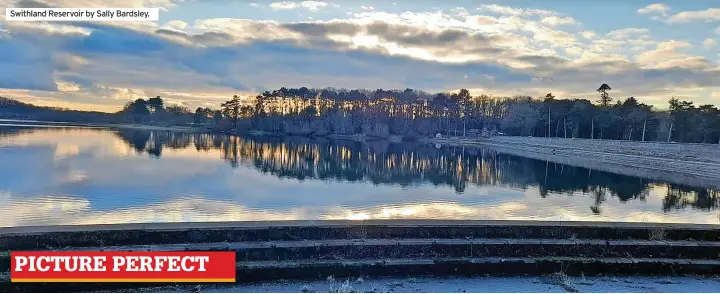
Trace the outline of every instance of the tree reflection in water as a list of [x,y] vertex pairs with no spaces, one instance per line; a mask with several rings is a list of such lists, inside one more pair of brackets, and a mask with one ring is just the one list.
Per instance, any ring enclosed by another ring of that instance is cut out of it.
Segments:
[[405,186],[427,183],[452,186],[457,193],[463,193],[469,183],[478,186],[492,185],[507,186],[522,189],[537,187],[543,199],[550,193],[561,193],[569,195],[578,192],[594,196],[595,202],[590,208],[594,214],[602,214],[602,204],[610,197],[616,197],[622,202],[633,200],[644,201],[652,185],[666,185],[667,193],[663,201],[663,211],[687,209],[716,210],[720,204],[720,191],[648,180],[640,177],[621,175],[505,154],[477,147],[436,147],[428,144],[410,143],[392,143],[385,141],[361,142],[320,138],[290,137],[246,137],[139,130],[119,130],[116,134],[139,153],[145,152],[156,157],[161,157],[163,148],[194,148],[199,151],[220,150],[225,160],[234,167],[241,165],[251,166],[260,171],[282,178],[351,181],[367,181],[377,185],[386,184]]

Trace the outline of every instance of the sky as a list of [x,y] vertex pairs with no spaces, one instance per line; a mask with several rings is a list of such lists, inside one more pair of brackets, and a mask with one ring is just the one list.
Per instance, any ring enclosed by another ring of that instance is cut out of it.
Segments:
[[317,1],[165,0],[0,0],[0,7],[101,7],[124,8],[136,7],[161,8],[160,21],[154,22],[9,22],[0,15],[0,95],[40,105],[115,112],[130,100],[160,96],[169,104],[216,108],[234,95],[247,96],[281,87],[395,89],[413,88],[433,92],[455,91],[467,87],[473,95],[486,94],[496,97],[522,95],[537,97],[552,93],[559,98],[581,98],[598,100],[596,89],[603,83],[611,85],[611,98],[622,99],[632,96],[645,103],[664,109],[672,96],[699,104],[720,104],[720,2],[703,0],[658,2],[639,0],[628,1],[512,0],[480,1],[467,0],[445,1],[413,0],[362,1],[350,0]]

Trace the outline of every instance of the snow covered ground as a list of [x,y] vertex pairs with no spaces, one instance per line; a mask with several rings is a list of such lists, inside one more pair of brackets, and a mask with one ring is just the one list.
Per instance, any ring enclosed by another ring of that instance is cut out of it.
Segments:
[[280,281],[263,283],[227,286],[200,286],[166,287],[151,289],[155,292],[193,292],[216,293],[239,292],[248,293],[253,292],[266,293],[311,293],[315,292],[358,293],[410,293],[437,292],[441,293],[486,292],[502,293],[517,292],[543,292],[547,293],[588,292],[677,293],[720,293],[720,277],[625,277],[621,276],[585,277],[569,277],[561,275],[553,275],[541,277],[495,277],[473,278],[447,278],[425,277],[403,278],[368,278],[338,279],[330,278],[326,280],[310,281]]

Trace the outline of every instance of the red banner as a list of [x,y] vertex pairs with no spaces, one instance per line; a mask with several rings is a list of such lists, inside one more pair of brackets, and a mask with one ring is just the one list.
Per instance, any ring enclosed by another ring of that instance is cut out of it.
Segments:
[[66,251],[62,252],[19,252],[11,252],[11,282],[235,282],[235,252],[84,252],[80,251],[70,252]]

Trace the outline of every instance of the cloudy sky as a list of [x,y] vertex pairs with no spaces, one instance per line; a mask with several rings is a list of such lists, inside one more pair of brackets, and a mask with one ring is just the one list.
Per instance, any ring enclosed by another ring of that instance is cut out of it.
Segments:
[[91,110],[116,111],[130,99],[161,96],[169,102],[194,108],[200,106],[216,107],[234,94],[245,95],[278,87],[395,88],[417,88],[434,92],[469,88],[474,95],[483,93],[495,96],[526,95],[538,96],[550,92],[559,97],[597,99],[595,90],[602,83],[609,83],[614,98],[634,96],[647,103],[664,108],[671,96],[692,100],[699,104],[720,104],[720,2],[703,0],[658,2],[640,0],[576,1],[563,0],[445,1],[413,0],[362,1],[350,0],[284,2],[227,0],[0,0],[1,7],[161,7],[160,22],[60,23],[8,22],[0,15],[0,95],[32,103]]

